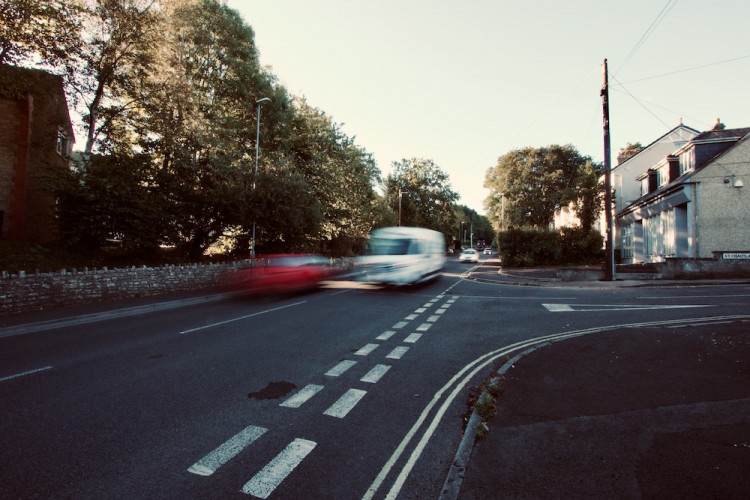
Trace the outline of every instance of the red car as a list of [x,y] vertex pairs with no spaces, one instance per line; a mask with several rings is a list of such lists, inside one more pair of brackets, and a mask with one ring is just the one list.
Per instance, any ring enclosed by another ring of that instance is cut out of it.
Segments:
[[302,290],[317,287],[321,281],[331,278],[336,274],[336,268],[332,266],[329,260],[322,256],[311,254],[273,254],[256,257],[255,267],[241,272],[242,276],[239,281],[239,286],[258,293],[273,292],[284,292]]

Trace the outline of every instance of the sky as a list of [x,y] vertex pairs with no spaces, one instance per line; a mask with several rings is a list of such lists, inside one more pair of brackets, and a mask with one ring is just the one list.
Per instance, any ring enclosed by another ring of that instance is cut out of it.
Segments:
[[604,162],[602,105],[603,61],[608,60],[611,161],[614,166],[618,151],[629,143],[641,142],[645,146],[681,123],[701,131],[711,129],[717,117],[729,128],[750,127],[750,3],[746,0],[534,0],[226,0],[254,30],[261,61],[293,95],[305,97],[310,105],[324,112],[375,159],[384,179],[392,170],[392,162],[413,158],[431,159],[449,175],[452,189],[460,195],[459,202],[484,215],[484,201],[490,192],[483,187],[485,174],[505,153],[522,148],[570,144],[594,161]]

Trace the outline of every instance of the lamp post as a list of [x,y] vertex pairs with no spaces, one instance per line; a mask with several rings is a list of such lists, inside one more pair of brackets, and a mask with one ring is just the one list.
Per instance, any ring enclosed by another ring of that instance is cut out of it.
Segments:
[[[256,141],[255,146],[256,146],[255,157],[255,165],[253,181],[253,191],[255,193],[258,168],[259,148],[259,137],[260,127],[261,109],[261,105],[272,102],[270,98],[265,97],[256,101],[257,107]],[[256,247],[255,243],[256,231],[256,222],[254,214],[252,229],[251,258],[251,264],[253,268],[255,265],[255,261]]]

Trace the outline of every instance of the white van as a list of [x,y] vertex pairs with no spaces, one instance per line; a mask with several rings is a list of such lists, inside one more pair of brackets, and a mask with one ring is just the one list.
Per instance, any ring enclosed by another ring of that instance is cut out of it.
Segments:
[[356,262],[361,281],[398,285],[414,284],[433,279],[439,276],[446,263],[446,247],[445,238],[442,233],[425,228],[409,227],[389,227],[373,230],[364,255],[358,258]]

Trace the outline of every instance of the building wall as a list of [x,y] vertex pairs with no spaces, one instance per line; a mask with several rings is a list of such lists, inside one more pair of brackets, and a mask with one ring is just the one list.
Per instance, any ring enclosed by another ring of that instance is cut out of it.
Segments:
[[637,179],[640,175],[678,149],[699,133],[686,127],[680,126],[664,136],[630,159],[612,168],[612,184],[615,190],[615,214],[642,196],[640,189],[640,183]]
[[0,209],[2,213],[0,237],[8,240],[47,244],[53,244],[59,241],[59,232],[56,217],[56,198],[49,185],[49,181],[67,171],[69,164],[66,151],[59,155],[57,150],[58,132],[62,132],[68,139],[70,146],[74,139],[61,77],[43,71],[0,65]]
[[0,238],[7,238],[10,230],[12,209],[11,205],[13,201],[12,197],[14,186],[16,148],[19,141],[19,127],[20,123],[18,110],[19,104],[17,100],[0,96],[0,211],[1,215],[0,222]]
[[[713,258],[713,252],[722,251],[750,251],[750,232],[747,226],[750,219],[750,138],[745,137],[734,147],[695,174],[693,181],[697,182],[697,225],[698,229],[697,254],[698,258]],[[737,180],[743,181],[745,187],[733,187]]]

